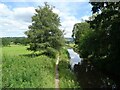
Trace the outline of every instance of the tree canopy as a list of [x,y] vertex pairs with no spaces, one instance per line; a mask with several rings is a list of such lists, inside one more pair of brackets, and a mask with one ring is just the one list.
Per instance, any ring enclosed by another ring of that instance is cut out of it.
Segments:
[[60,23],[60,18],[57,14],[53,12],[53,7],[49,5],[46,2],[45,4],[42,8],[42,6],[40,6],[36,9],[35,10],[36,12],[34,16],[32,16],[32,25],[29,26],[29,30],[26,32],[25,33],[27,36],[30,43],[29,42],[30,46],[28,49],[34,51],[46,50],[51,48],[52,49],[56,50],[60,50],[64,42],[63,33],[59,28],[61,24]]
[[120,2],[101,2],[97,3],[91,2],[92,6],[93,6],[92,9],[93,13],[95,13],[102,12],[98,14],[93,21],[90,21],[90,24],[93,29],[94,27],[96,34],[97,32],[99,36],[96,37],[99,45],[100,46],[96,48],[96,51],[98,51],[97,56],[98,57],[102,59],[103,59],[103,57],[107,60],[106,65],[104,69],[107,71],[120,76],[120,73],[117,72],[120,70],[118,70],[120,62],[120,54],[119,56],[120,48],[120,35],[119,37],[120,33]]
[[2,46],[6,46],[10,45],[10,40],[7,38],[1,38],[2,40]]
[[28,41],[26,37],[5,37],[1,38],[2,40],[2,46],[8,46],[12,44],[16,44],[27,45],[28,43]]
[[77,24],[74,25],[73,32],[73,37],[75,38],[75,42],[77,46],[78,51],[80,54],[82,58],[86,58],[92,62],[94,66],[96,66],[98,69],[103,71],[107,73],[113,77],[116,81],[120,81],[120,78],[119,80],[115,77],[120,77],[120,69],[119,71],[120,65],[120,54],[119,56],[120,48],[120,2],[90,2],[92,6],[93,18],[86,22],[81,23]]

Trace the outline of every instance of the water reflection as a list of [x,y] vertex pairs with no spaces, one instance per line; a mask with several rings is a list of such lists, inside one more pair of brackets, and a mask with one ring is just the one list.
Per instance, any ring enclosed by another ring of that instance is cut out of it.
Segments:
[[72,70],[74,70],[75,73],[78,81],[81,87],[85,89],[92,88],[102,88],[107,89],[109,88],[113,90],[116,90],[117,88],[116,84],[112,81],[114,80],[112,80],[104,74],[96,69],[90,62],[86,60],[82,60],[77,53],[72,50],[74,49],[68,49],[68,51],[70,58],[70,63]]
[[80,55],[73,51],[75,50],[72,49],[68,49],[69,57],[70,57],[70,61],[71,69],[74,69],[74,65],[80,63],[81,62],[81,58],[78,56]]

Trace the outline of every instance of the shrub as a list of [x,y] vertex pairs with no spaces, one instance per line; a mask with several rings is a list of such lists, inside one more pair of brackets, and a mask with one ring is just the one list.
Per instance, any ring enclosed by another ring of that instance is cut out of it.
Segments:
[[50,57],[52,58],[56,58],[57,52],[58,51],[50,47],[49,46],[46,50],[45,54]]

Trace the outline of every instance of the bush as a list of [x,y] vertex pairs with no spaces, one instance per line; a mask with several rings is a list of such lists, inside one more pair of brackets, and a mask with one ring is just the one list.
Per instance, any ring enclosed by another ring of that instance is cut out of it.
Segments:
[[46,50],[45,54],[50,57],[52,58],[56,58],[57,52],[56,50],[50,47],[49,46]]

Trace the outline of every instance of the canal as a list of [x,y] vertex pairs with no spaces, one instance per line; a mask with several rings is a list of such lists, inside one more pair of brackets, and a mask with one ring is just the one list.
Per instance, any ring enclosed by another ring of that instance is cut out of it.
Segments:
[[75,50],[72,49],[67,49],[68,52],[70,57],[70,61],[71,69],[73,70],[74,69],[74,65],[79,64],[77,63],[81,63],[81,58],[78,56],[80,55],[73,51]]
[[112,80],[107,76],[101,72],[96,69],[93,65],[85,60],[82,60],[79,55],[78,53],[77,55],[76,51],[75,53],[73,49],[67,49],[68,53],[69,53],[70,61],[71,68],[74,72],[80,85],[84,90],[90,88],[97,88],[106,89],[110,88],[112,90],[116,90],[117,88],[117,87],[114,81]]

